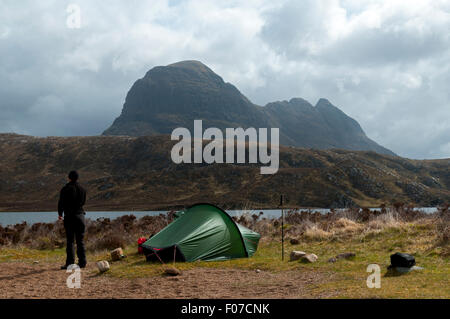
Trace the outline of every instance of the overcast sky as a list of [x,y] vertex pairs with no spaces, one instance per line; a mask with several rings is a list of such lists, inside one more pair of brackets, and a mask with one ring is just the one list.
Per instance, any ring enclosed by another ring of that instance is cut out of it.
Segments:
[[[450,158],[450,0],[416,1],[362,1],[358,0],[338,1],[268,1],[256,0],[234,1],[91,1],[33,1],[1,0],[0,5],[0,131],[43,136],[52,135],[99,135],[120,114],[126,94],[135,80],[142,77],[150,68],[183,60],[200,60],[236,87],[253,102],[260,105],[273,101],[301,97],[315,104],[320,97],[326,98],[360,123],[369,137],[400,155],[411,158]],[[76,28],[76,19],[70,3],[80,7],[80,28]]]

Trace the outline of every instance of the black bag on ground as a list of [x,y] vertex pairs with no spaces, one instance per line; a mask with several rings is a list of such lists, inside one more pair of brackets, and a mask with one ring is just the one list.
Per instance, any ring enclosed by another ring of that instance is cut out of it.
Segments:
[[405,253],[400,253],[398,252],[390,256],[391,264],[392,267],[405,267],[409,268],[414,266],[415,264],[415,259],[414,257],[410,255]]

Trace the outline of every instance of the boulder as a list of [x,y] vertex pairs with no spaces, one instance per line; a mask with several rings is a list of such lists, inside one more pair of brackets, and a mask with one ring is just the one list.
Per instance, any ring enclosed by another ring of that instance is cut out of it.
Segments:
[[117,248],[110,252],[112,261],[116,261],[122,259],[124,255],[123,256],[123,252],[122,248]]
[[425,268],[416,266],[408,267],[393,267],[391,264],[388,268],[388,272],[392,275],[400,275],[408,273],[412,271],[419,271],[424,269]]
[[301,260],[304,262],[309,263],[313,263],[317,261],[318,257],[317,255],[310,253],[312,254],[307,254],[301,257]]
[[102,273],[108,271],[110,269],[110,265],[109,265],[108,261],[104,260],[97,262],[97,266],[100,272]]
[[173,276],[177,276],[181,274],[181,273],[177,268],[173,267],[167,267],[169,268],[165,268],[164,272],[166,275]]
[[413,266],[411,267],[395,267],[396,271],[400,272],[404,272],[404,273],[412,271],[419,271],[425,269],[422,267],[417,266]]
[[306,253],[302,251],[292,251],[290,254],[290,261],[293,261],[298,260],[304,256],[306,255]]

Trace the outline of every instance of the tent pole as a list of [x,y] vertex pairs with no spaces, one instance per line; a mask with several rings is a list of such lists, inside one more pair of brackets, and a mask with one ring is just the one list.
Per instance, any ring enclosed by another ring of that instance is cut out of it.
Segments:
[[284,217],[283,200],[283,195],[280,196],[281,215],[281,226],[282,244],[282,261],[284,261]]

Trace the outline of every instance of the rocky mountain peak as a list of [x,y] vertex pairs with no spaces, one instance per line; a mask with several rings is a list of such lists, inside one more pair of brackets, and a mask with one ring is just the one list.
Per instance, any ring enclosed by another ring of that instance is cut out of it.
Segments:
[[148,71],[143,78],[137,80],[129,91],[121,114],[103,134],[108,135],[127,135],[134,136],[170,134],[174,128],[181,127],[192,128],[195,119],[202,119],[205,127],[217,127],[221,129],[229,127],[275,127],[280,128],[280,144],[320,149],[337,148],[356,150],[370,150],[391,155],[395,155],[368,138],[356,121],[334,106],[327,99],[321,98],[314,107],[307,101],[301,98],[293,98],[288,101],[268,103],[265,107],[256,105],[249,100],[232,84],[224,82],[222,78],[200,61],[188,60],[162,66],[157,66]]

